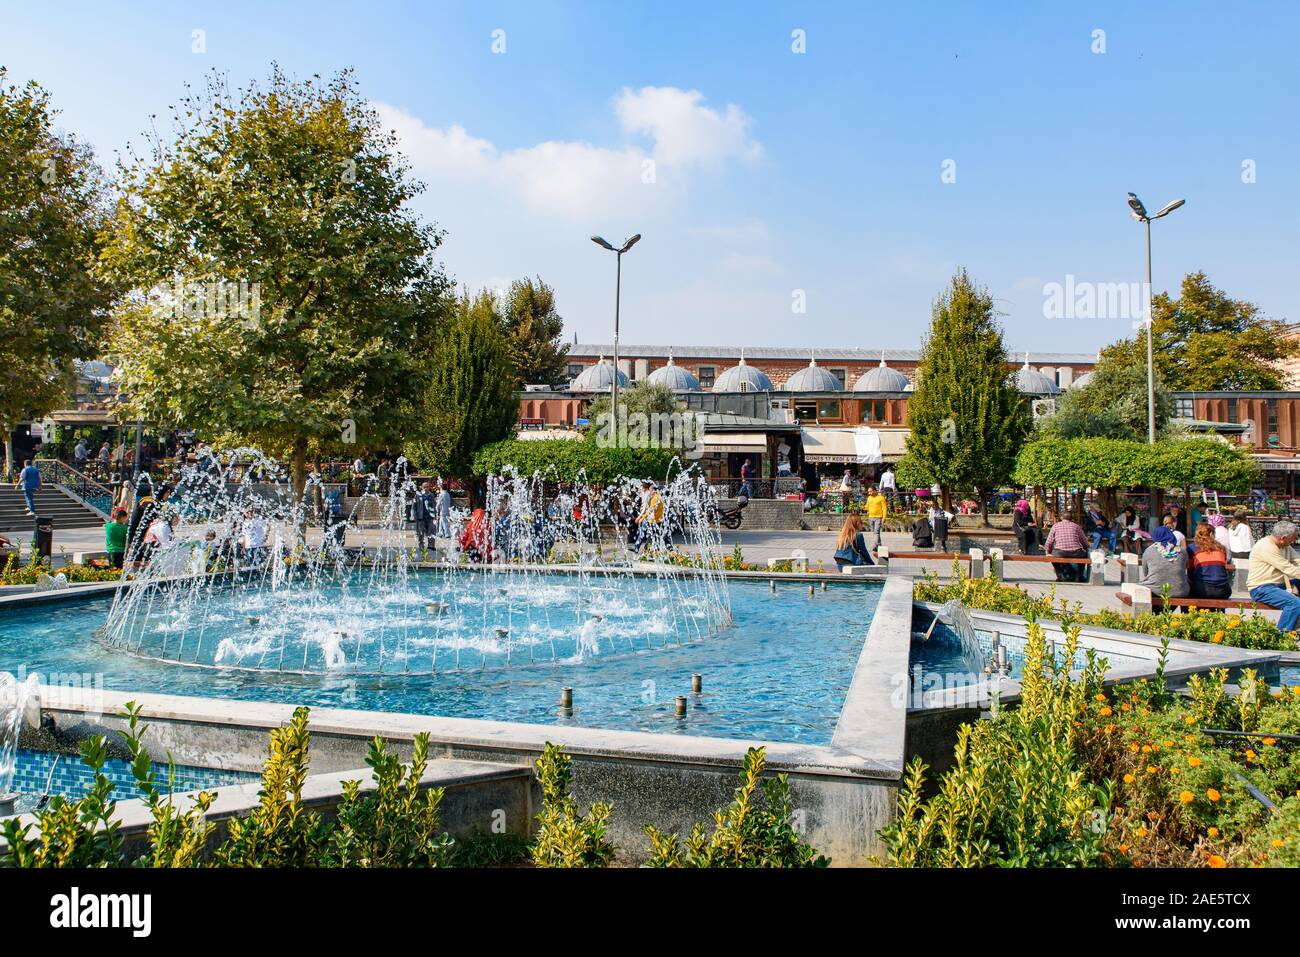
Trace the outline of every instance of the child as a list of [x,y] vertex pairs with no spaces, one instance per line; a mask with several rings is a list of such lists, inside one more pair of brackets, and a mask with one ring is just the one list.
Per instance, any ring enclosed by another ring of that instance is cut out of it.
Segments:
[[127,535],[127,523],[128,515],[124,508],[118,507],[112,510],[110,521],[104,525],[105,534],[106,552],[110,566],[117,569],[123,569],[126,549]]

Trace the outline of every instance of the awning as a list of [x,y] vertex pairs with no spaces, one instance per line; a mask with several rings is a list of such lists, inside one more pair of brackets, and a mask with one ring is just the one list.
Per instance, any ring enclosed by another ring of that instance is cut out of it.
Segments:
[[763,433],[729,432],[709,432],[706,427],[703,438],[704,453],[743,452],[762,454],[767,452],[767,435]]
[[805,460],[816,463],[877,464],[883,462],[879,431],[868,427],[837,429],[831,428],[809,427],[802,430]]
[[910,433],[910,429],[879,430],[880,446],[883,459],[888,462],[895,462],[902,458],[906,451],[906,440]]

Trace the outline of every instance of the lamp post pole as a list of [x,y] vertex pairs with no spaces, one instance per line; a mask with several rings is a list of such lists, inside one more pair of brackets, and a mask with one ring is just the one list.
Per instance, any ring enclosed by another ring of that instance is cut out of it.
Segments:
[[1148,214],[1143,204],[1134,193],[1130,192],[1127,197],[1131,215],[1146,226],[1146,259],[1147,263],[1146,306],[1148,392],[1148,444],[1154,444],[1156,440],[1155,415],[1153,340],[1154,330],[1152,266],[1151,251],[1151,224],[1153,220],[1161,218],[1185,204],[1185,199],[1178,199],[1166,205],[1154,215]]
[[621,247],[615,247],[600,236],[592,236],[591,240],[598,245],[616,254],[616,296],[613,345],[613,367],[611,379],[611,412],[615,446],[617,447],[619,423],[618,412],[619,339],[621,294],[621,257],[637,243],[642,236],[638,233],[627,239]]

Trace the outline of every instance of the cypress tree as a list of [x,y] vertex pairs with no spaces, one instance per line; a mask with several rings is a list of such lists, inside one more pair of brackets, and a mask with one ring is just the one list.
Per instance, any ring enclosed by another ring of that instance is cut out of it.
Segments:
[[987,503],[994,489],[1010,480],[1017,453],[1029,430],[1028,399],[1015,387],[1000,329],[994,317],[993,301],[987,290],[975,286],[964,269],[958,271],[934,305],[930,332],[923,346],[916,387],[908,407],[909,435],[906,454],[917,472],[930,477],[942,487],[946,504],[952,491],[978,490],[987,522]]

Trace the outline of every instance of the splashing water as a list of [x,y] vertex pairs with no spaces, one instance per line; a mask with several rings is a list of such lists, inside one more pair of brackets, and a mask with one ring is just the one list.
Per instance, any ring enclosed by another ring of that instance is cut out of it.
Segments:
[[12,784],[15,770],[18,741],[25,717],[35,699],[38,676],[34,673],[21,682],[8,672],[0,672],[0,800],[12,794]]
[[[701,476],[683,472],[654,489],[629,480],[598,487],[588,482],[560,483],[552,476],[509,473],[489,478],[484,509],[453,514],[450,526],[417,546],[408,515],[417,491],[401,459],[386,489],[373,482],[344,514],[319,519],[319,504],[332,489],[313,475],[299,501],[278,464],[252,449],[240,449],[185,470],[160,512],[175,521],[173,540],[154,549],[140,572],[116,596],[100,637],[107,645],[136,655],[192,666],[313,674],[427,674],[470,669],[504,668],[654,650],[709,638],[731,623],[730,599],[721,564],[713,494]],[[686,563],[678,556],[695,553],[701,560]]]
[[939,613],[940,619],[951,628],[952,632],[956,635],[962,651],[962,666],[968,673],[977,674],[983,670],[985,657],[967,608],[961,601],[955,599],[945,602]]

